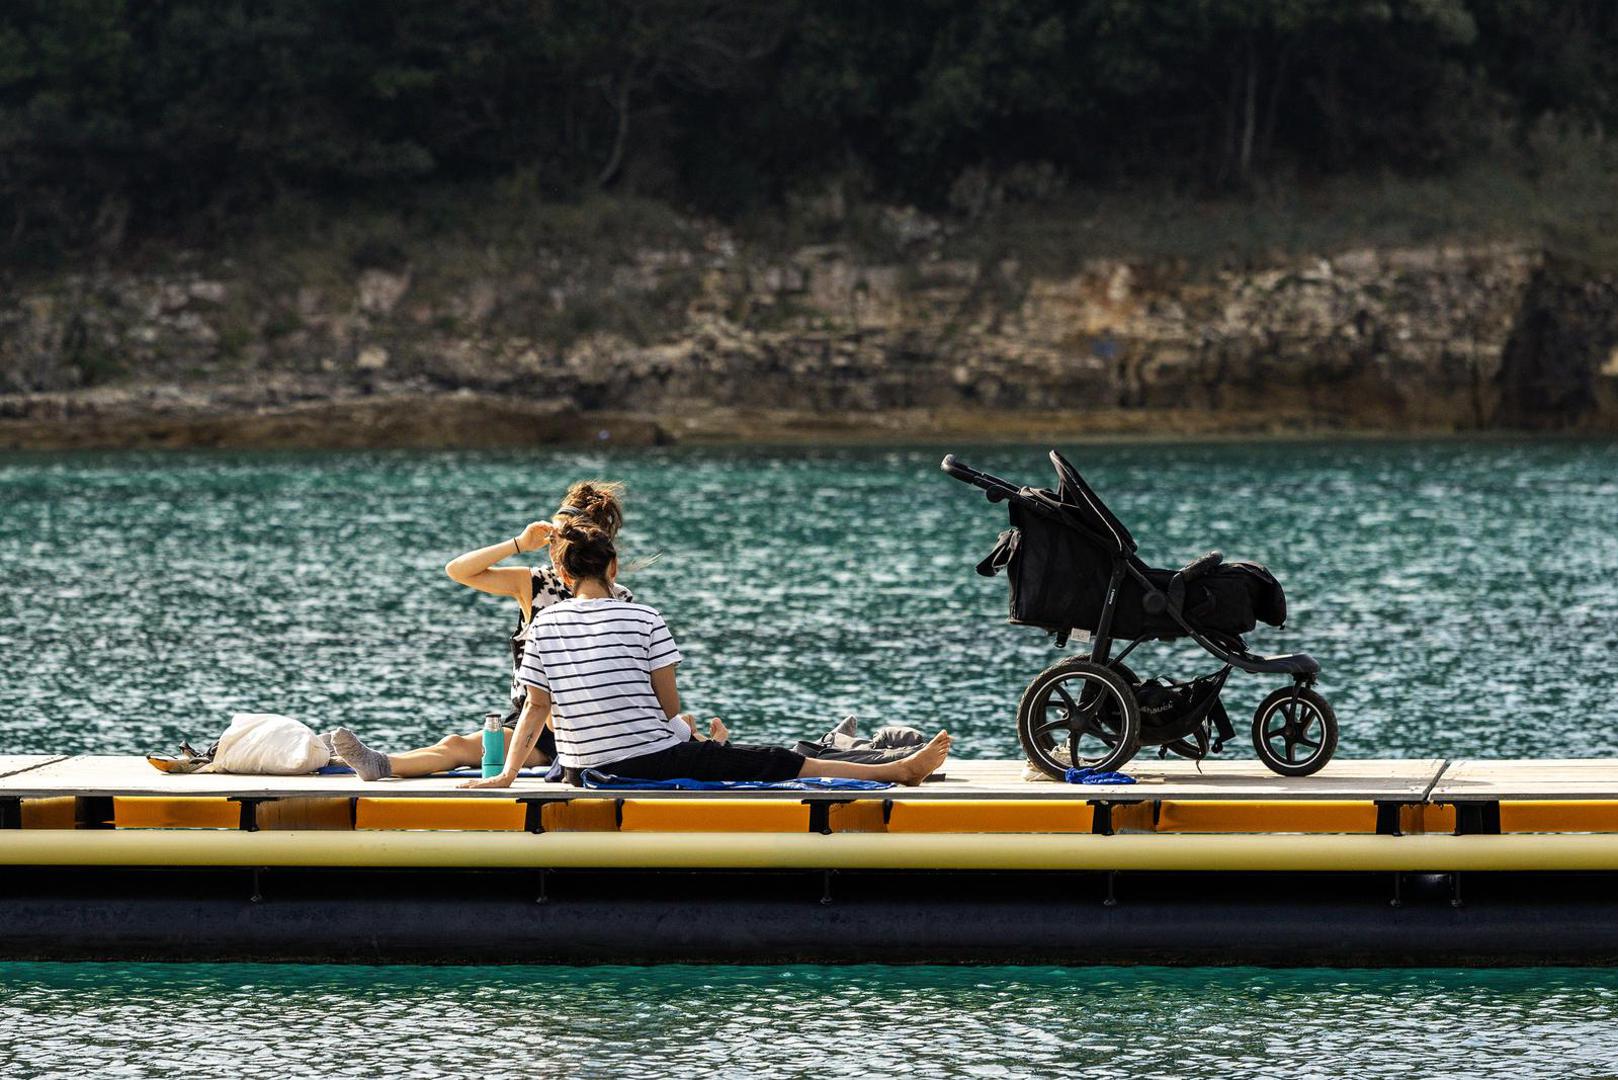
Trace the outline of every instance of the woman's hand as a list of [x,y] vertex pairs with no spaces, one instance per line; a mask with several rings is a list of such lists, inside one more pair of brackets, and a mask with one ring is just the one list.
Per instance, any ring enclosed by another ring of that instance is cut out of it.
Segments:
[[456,786],[466,789],[494,789],[510,787],[515,778],[514,774],[508,774],[504,772],[493,777],[470,780]]
[[554,523],[546,521],[537,521],[528,525],[517,537],[518,546],[521,552],[532,552],[547,544],[555,530]]

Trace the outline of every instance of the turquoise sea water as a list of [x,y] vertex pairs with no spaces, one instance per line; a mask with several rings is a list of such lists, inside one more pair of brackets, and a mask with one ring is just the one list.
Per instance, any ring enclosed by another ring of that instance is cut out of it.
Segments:
[[[553,508],[567,480],[604,474],[630,483],[627,553],[661,558],[625,581],[666,614],[687,658],[679,675],[689,708],[726,716],[742,739],[786,739],[821,730],[841,715],[951,729],[966,756],[1010,756],[1016,748],[1012,717],[1020,687],[1059,655],[1038,631],[1005,626],[1006,586],[971,572],[1004,525],[1004,511],[937,471],[941,449],[811,451],[744,449],[625,453],[0,456],[0,744],[6,752],[150,752],[213,737],[235,710],[285,711],[321,727],[343,722],[390,748],[470,728],[506,694],[514,603],[455,587],[440,569],[453,554],[506,537]],[[1071,455],[1136,533],[1147,560],[1174,567],[1212,547],[1268,563],[1287,587],[1293,616],[1285,629],[1252,635],[1259,649],[1312,651],[1324,664],[1321,687],[1338,709],[1344,756],[1577,755],[1618,753],[1611,689],[1618,643],[1618,447],[1612,443],[1378,443],[1081,447]],[[956,448],[967,461],[1017,481],[1051,482],[1040,450]],[[1196,649],[1157,648],[1131,664],[1187,677],[1213,667]],[[1228,693],[1233,715],[1249,712],[1276,682],[1238,675]]]
[[[822,451],[749,449],[515,454],[0,456],[0,752],[156,752],[216,735],[236,709],[287,711],[320,726],[346,722],[391,748],[470,728],[505,692],[511,604],[454,587],[440,566],[460,550],[506,537],[551,509],[568,479],[604,475],[630,482],[628,552],[661,557],[626,580],[668,617],[687,658],[680,675],[689,707],[724,714],[743,738],[786,739],[817,731],[844,713],[952,730],[966,756],[1010,756],[1019,688],[1057,654],[1038,632],[1004,626],[1005,585],[970,572],[1004,525],[1002,510],[936,472],[942,448]],[[433,969],[0,964],[0,1077],[393,1075],[725,1076],[1618,1077],[1618,975],[1567,971],[1453,972],[928,968]],[[1075,447],[1071,456],[1135,531],[1148,560],[1175,566],[1211,547],[1269,563],[1287,587],[1294,617],[1285,630],[1253,635],[1258,648],[1313,651],[1341,720],[1343,756],[1584,756],[1618,753],[1618,447],[1610,443],[1447,442]],[[1049,482],[1040,450],[954,448],[970,463],[1022,482]],[[1161,649],[1134,666],[1184,676],[1211,669],[1193,650]],[[1232,714],[1250,710],[1273,683],[1250,676],[1232,682]]]
[[0,1067],[11,1078],[128,1077],[508,1077],[1058,1077],[1203,1078],[1495,1080],[1560,1080],[1618,1076],[1618,974],[1558,970],[1437,972],[981,968],[406,968],[0,964]]

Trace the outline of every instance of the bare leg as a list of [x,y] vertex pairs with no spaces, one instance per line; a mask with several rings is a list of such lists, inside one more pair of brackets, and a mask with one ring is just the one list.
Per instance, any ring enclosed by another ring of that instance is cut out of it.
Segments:
[[[394,775],[400,777],[419,777],[457,768],[479,766],[482,760],[482,733],[471,734],[446,736],[433,746],[389,755],[389,762]],[[531,751],[524,767],[532,768],[548,765],[551,760],[536,749]],[[509,754],[514,728],[503,728],[503,754]]]
[[447,735],[431,746],[388,755],[392,775],[403,778],[424,776],[461,767],[475,765],[481,763],[481,734],[475,735]]
[[[482,740],[481,733],[446,736],[433,745],[386,756],[387,772],[381,774],[404,778],[421,777],[457,768],[480,765],[482,758]],[[536,767],[549,764],[549,759],[535,748],[524,767]],[[509,753],[513,730],[507,727],[503,732],[505,751]]]
[[917,785],[942,765],[948,756],[951,740],[947,732],[941,731],[931,741],[911,755],[896,762],[885,764],[864,764],[812,758],[807,758],[799,773],[799,777],[833,777],[902,783],[908,785]]

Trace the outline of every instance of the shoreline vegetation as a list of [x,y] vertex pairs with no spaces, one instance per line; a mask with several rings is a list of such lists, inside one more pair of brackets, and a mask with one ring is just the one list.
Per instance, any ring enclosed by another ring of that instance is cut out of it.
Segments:
[[785,2],[450,6],[294,0],[269,8],[21,3],[0,22],[0,447],[525,445],[618,442],[1334,434],[1498,431],[1618,433],[1618,119],[1618,9],[1593,0],[1433,0],[1357,6],[1276,0],[1163,8],[1134,0],[950,1],[919,8]]
[[[1618,433],[1618,277],[1588,246],[1574,254],[1553,239],[1601,215],[1575,201],[1515,236],[1483,228],[1462,204],[1418,227],[1414,201],[1398,229],[1384,219],[1381,246],[1293,249],[1273,238],[1329,239],[1285,210],[1239,200],[1166,203],[1165,214],[1204,223],[1175,250],[1161,237],[1156,203],[1107,201],[1106,243],[1082,241],[1097,216],[1073,202],[1006,207],[982,221],[894,206],[829,207],[819,235],[778,220],[773,239],[641,199],[600,197],[562,205],[507,194],[507,202],[427,226],[407,211],[362,215],[307,208],[308,219],[204,249],[147,245],[123,258],[10,277],[0,301],[0,448],[191,446],[427,447],[618,443],[1245,436],[1520,431]],[[1344,183],[1332,197],[1364,207],[1373,196]],[[1145,255],[1119,255],[1132,228]],[[1348,211],[1334,203],[1313,212],[1333,219]]]

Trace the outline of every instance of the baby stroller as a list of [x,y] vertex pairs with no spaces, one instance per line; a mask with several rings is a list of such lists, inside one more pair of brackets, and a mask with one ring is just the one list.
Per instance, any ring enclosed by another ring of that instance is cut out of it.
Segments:
[[[1232,669],[1289,676],[1292,682],[1265,697],[1253,717],[1252,740],[1259,757],[1272,772],[1292,777],[1314,774],[1332,758],[1338,739],[1337,719],[1327,701],[1313,689],[1320,664],[1305,653],[1263,656],[1250,652],[1241,637],[1260,621],[1279,627],[1286,619],[1285,595],[1276,579],[1258,563],[1228,562],[1215,550],[1174,571],[1150,568],[1136,555],[1136,542],[1067,460],[1050,452],[1059,483],[1056,491],[1017,486],[971,468],[947,455],[942,470],[1009,506],[1011,526],[976,570],[985,577],[1008,571],[1012,623],[1053,631],[1059,648],[1075,633],[1091,643],[1089,655],[1064,660],[1046,669],[1026,687],[1018,707],[1017,722],[1020,745],[1037,768],[1060,780],[1070,767],[1116,770],[1132,759],[1143,744],[1195,760],[1220,751],[1236,734],[1219,696]],[[1139,678],[1122,662],[1144,641],[1190,638],[1224,665],[1218,671],[1187,682]],[[1114,641],[1129,641],[1116,657],[1110,655]]]

